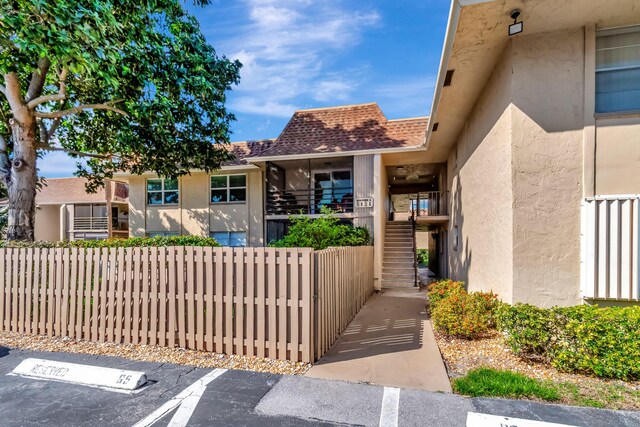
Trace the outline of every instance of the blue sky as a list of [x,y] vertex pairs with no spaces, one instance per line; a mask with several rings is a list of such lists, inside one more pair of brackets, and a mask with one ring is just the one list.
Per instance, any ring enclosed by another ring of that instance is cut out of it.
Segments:
[[[200,22],[203,33],[219,54],[242,61],[241,81],[229,95],[227,106],[236,116],[231,140],[236,141],[276,137],[296,109],[312,108],[356,103],[377,102],[389,119],[428,115],[446,27],[449,0],[218,0],[204,8],[189,7]],[[40,173],[47,177],[72,176],[76,161],[57,151],[48,155],[39,162]]]

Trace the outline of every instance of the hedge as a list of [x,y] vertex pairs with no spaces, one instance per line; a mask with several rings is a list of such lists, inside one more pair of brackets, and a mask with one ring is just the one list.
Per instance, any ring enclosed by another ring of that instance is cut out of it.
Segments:
[[613,378],[625,380],[640,380],[640,306],[600,308],[596,306],[586,305],[545,309],[525,304],[518,304],[511,306],[504,304],[497,309],[497,324],[499,329],[504,332],[506,342],[515,353],[523,357],[543,360],[548,362],[559,370],[573,372],[580,372],[606,378]]
[[88,248],[130,247],[157,247],[180,246],[201,246],[216,247],[221,246],[214,238],[195,236],[160,236],[156,237],[132,237],[125,239],[85,240],[50,242],[44,241],[28,242],[18,241],[0,242],[0,247],[17,248],[63,248],[67,247]]
[[436,329],[448,335],[469,339],[475,339],[485,335],[494,327],[494,313],[497,302],[497,296],[490,292],[473,292],[469,293],[463,288],[464,283],[447,280],[443,280],[430,285],[428,295],[431,306],[431,318]]

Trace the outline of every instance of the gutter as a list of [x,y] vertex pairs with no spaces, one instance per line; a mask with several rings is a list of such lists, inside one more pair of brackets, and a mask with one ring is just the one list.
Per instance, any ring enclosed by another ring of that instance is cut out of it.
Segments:
[[423,145],[427,149],[429,146],[434,122],[436,121],[438,108],[447,71],[452,52],[459,19],[462,8],[476,4],[492,2],[496,0],[452,0],[451,6],[439,69],[437,77],[433,100],[432,102],[429,122],[427,131]]
[[402,148],[393,147],[395,148],[368,149],[362,150],[353,150],[333,152],[317,153],[308,153],[289,155],[282,155],[258,157],[250,157],[244,158],[249,162],[281,161],[288,160],[295,160],[321,158],[339,157],[360,155],[392,153],[418,152],[422,152],[425,148],[424,144],[421,145]]

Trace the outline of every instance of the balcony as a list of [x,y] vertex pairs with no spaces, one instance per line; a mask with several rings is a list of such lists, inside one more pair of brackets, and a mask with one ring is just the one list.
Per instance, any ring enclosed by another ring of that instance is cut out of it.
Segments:
[[418,222],[435,224],[440,223],[445,223],[449,220],[448,209],[448,193],[439,191],[426,191],[428,192],[409,193],[405,195],[395,196],[400,198],[394,201],[394,210],[391,218],[396,221],[407,221],[413,218]]
[[73,221],[73,231],[108,231],[108,219],[105,215],[104,217],[75,217]]
[[327,207],[338,213],[353,213],[354,204],[353,195],[354,190],[352,186],[342,186],[338,187],[316,188],[291,189],[283,190],[273,190],[267,191],[266,204],[266,211],[267,215],[319,214],[322,207]]
[[447,192],[433,191],[421,192],[411,196],[411,214],[417,219],[423,217],[448,216],[447,196]]

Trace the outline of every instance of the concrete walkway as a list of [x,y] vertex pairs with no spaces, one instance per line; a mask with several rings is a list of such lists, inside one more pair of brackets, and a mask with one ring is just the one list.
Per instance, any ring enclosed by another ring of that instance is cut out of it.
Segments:
[[451,386],[433,332],[431,323],[426,317],[424,292],[419,293],[416,289],[387,289],[383,293],[372,296],[335,344],[320,361],[305,374],[310,377],[365,383],[388,386],[435,391],[451,392]]

